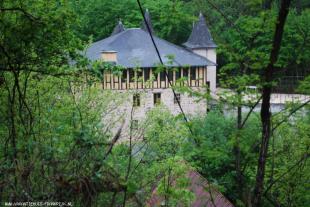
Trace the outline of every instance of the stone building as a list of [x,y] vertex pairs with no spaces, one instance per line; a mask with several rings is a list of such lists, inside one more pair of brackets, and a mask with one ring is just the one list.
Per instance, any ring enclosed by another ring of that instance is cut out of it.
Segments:
[[[144,117],[148,110],[160,103],[165,105],[173,114],[179,114],[180,110],[176,99],[178,99],[183,109],[186,114],[198,114],[206,113],[206,101],[200,101],[198,102],[188,94],[178,94],[174,95],[171,89],[171,85],[182,84],[186,85],[195,90],[205,90],[207,85],[214,94],[216,87],[216,45],[213,41],[205,20],[202,14],[199,15],[199,19],[194,25],[188,41],[181,46],[176,45],[160,38],[156,36],[153,29],[150,14],[146,11],[145,16],[152,33],[165,67],[168,79],[163,71],[159,72],[159,59],[145,24],[143,23],[141,28],[132,28],[126,29],[120,20],[110,36],[94,43],[87,49],[86,56],[93,61],[103,61],[125,68],[119,73],[114,73],[114,71],[104,71],[102,85],[103,89],[112,90],[119,92],[129,91],[132,94],[130,100],[123,105],[121,111],[128,114],[133,104],[134,112],[133,119],[136,123]],[[125,125],[129,124],[127,120]]]

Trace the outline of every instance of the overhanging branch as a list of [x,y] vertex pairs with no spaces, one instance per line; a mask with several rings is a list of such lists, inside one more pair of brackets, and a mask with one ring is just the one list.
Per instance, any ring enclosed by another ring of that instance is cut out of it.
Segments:
[[0,12],[19,12],[23,14],[25,16],[30,20],[32,21],[36,21],[40,19],[36,17],[31,14],[22,8],[17,7],[13,7],[11,8],[0,8]]
[[295,108],[282,120],[275,125],[271,130],[272,133],[282,124],[287,121],[287,119],[298,111],[305,106],[310,103],[310,98],[309,100],[305,102],[299,106]]

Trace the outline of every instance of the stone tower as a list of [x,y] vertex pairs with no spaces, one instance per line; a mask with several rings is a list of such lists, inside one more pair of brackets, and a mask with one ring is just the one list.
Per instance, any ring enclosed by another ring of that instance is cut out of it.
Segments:
[[[190,50],[195,53],[206,58],[216,64],[216,50],[217,46],[214,42],[212,37],[205,20],[204,16],[200,12],[199,19],[193,26],[193,28],[190,36],[187,41],[183,45]],[[210,90],[215,93],[216,87],[216,66],[212,66],[207,68],[207,82],[208,80],[210,86]]]

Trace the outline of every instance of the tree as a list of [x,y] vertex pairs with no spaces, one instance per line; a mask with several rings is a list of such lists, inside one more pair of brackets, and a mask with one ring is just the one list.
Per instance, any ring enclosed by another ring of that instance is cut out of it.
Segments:
[[[102,168],[106,151],[105,146],[112,145],[107,141],[109,136],[102,129],[102,110],[108,110],[109,100],[103,99],[109,95],[93,87],[95,77],[86,70],[82,71],[80,67],[88,66],[87,62],[81,56],[79,52],[83,49],[81,42],[74,34],[72,28],[75,18],[74,14],[67,4],[61,1],[37,1],[29,2],[1,1],[0,7],[1,15],[0,26],[1,30],[0,45],[1,103],[0,112],[1,116],[0,129],[1,136],[0,181],[0,200],[11,201],[54,200],[77,201],[86,205],[91,203],[97,192],[110,191],[123,191],[125,187],[115,175],[112,168]],[[98,146],[104,146],[103,150],[99,150]],[[104,101],[98,102],[99,98]]]
[[279,52],[281,47],[281,43],[283,35],[284,27],[289,10],[290,4],[290,0],[283,0],[281,3],[281,8],[280,8],[276,24],[276,30],[275,30],[271,53],[270,54],[270,60],[267,67],[264,71],[263,77],[265,82],[262,89],[262,104],[261,111],[262,133],[262,139],[261,143],[257,169],[256,182],[254,192],[253,202],[253,206],[261,206],[261,202],[263,191],[265,171],[266,162],[269,144],[269,142],[271,135],[271,120],[270,103],[270,99],[272,87],[272,83],[274,71],[274,66],[278,60]]
[[[83,43],[78,37],[87,40],[92,33],[95,40],[108,36],[119,17],[124,17],[123,21],[128,27],[139,26],[142,19],[134,0],[118,1],[81,1],[79,5],[74,1],[14,1],[1,0],[0,8],[0,123],[0,201],[69,201],[78,206],[144,206],[157,185],[157,192],[164,197],[167,205],[175,206],[181,202],[188,206],[194,196],[188,191],[185,173],[191,165],[213,185],[218,187],[237,206],[250,206],[251,189],[255,188],[257,196],[253,196],[255,205],[294,206],[309,205],[306,183],[310,175],[307,163],[309,155],[309,99],[299,103],[288,103],[282,111],[271,116],[269,109],[270,92],[287,71],[309,68],[310,10],[302,9],[298,12],[290,11],[285,22],[286,12],[273,3],[270,9],[262,11],[261,1],[245,1],[241,3],[222,0],[215,4],[211,1],[146,1],[146,6],[151,12],[155,29],[158,35],[176,43],[182,43],[188,35],[192,21],[200,9],[206,14],[208,22],[219,46],[221,74],[221,86],[230,89],[228,93],[221,94],[220,105],[206,116],[193,116],[187,124],[181,116],[173,116],[162,106],[156,107],[149,112],[137,129],[130,128],[130,141],[118,143],[122,129],[122,118],[116,110],[124,103],[130,103],[131,94],[120,94],[101,90],[102,70],[111,70],[118,75],[122,69],[99,61],[92,64],[82,57]],[[259,89],[251,102],[243,98],[254,94],[246,89],[248,85],[256,85],[263,90],[263,104],[260,123],[258,114],[253,109],[259,101]],[[224,104],[238,108],[238,116],[222,114]],[[176,89],[208,100],[211,96],[206,93],[201,94],[184,87]],[[302,93],[309,93],[309,76],[301,82],[298,90]],[[282,0],[287,10],[289,1]],[[246,108],[251,107],[249,113],[244,113]],[[300,5],[307,5],[306,1],[300,1]],[[230,94],[237,94],[236,99]],[[276,14],[280,11],[278,21]],[[219,13],[215,8],[224,11]],[[256,160],[260,154],[258,165]]]

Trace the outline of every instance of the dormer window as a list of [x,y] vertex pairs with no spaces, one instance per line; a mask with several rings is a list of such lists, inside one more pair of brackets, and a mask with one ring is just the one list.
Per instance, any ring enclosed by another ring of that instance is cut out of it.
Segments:
[[196,80],[196,68],[191,68],[190,71],[190,76],[191,80]]
[[122,73],[121,81],[124,83],[127,81],[127,70],[123,70]]
[[105,62],[116,63],[117,61],[117,52],[115,51],[107,51],[103,50],[105,51],[101,51],[101,59]]
[[150,77],[150,69],[146,68],[145,70],[144,68],[144,80],[145,82],[149,81]]
[[175,79],[177,80],[181,78],[181,70],[179,67],[175,72]]
[[135,73],[133,69],[129,69],[129,80],[130,82],[134,82],[135,78]]
[[142,70],[138,70],[137,73],[137,81],[143,81],[141,80],[143,76],[143,74]]
[[165,72],[160,72],[160,81],[165,81],[166,76],[165,78]]
[[188,77],[188,69],[183,69],[183,77]]
[[169,81],[171,81],[172,83],[173,79],[173,71],[171,70],[168,71],[168,75]]

